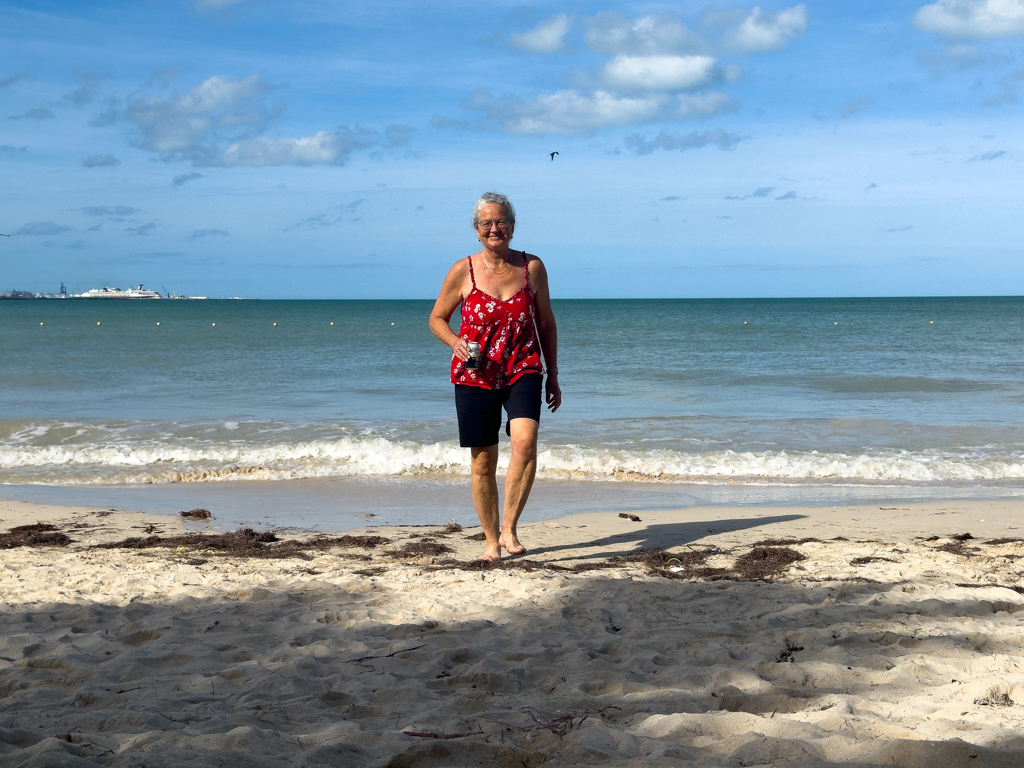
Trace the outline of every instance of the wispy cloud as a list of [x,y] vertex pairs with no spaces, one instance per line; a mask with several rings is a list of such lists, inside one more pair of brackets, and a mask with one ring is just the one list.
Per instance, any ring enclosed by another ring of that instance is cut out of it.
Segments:
[[7,153],[26,152],[28,148],[24,146],[18,147],[12,145],[8,145],[0,145],[0,153]]
[[208,237],[223,236],[230,236],[230,233],[221,229],[200,229],[192,232],[187,238],[192,241]]
[[81,209],[82,213],[88,216],[101,217],[106,217],[113,221],[122,221],[126,218],[140,212],[140,209],[128,206],[120,205],[114,206],[88,206]]
[[149,84],[161,87],[168,87],[176,79],[180,72],[180,66],[176,64],[170,65],[154,72],[149,79]]
[[189,173],[177,175],[172,179],[171,185],[176,187],[181,186],[191,181],[202,178],[202,174],[197,172],[193,172]]
[[7,88],[22,80],[26,76],[22,73],[0,77],[0,90]]
[[112,154],[104,154],[106,155],[97,154],[84,159],[81,164],[87,168],[108,167],[119,165],[120,161]]
[[247,0],[196,0],[193,4],[197,10],[207,10],[211,9],[215,10],[234,5],[237,5],[249,1]]
[[980,38],[1024,35],[1024,0],[939,0],[934,3],[922,6],[915,15],[914,23],[918,28],[949,37]]
[[1005,150],[997,150],[993,151],[989,151],[969,158],[966,162],[970,163],[977,162],[988,162],[1002,157],[1007,154]]
[[431,119],[431,123],[434,128],[439,129],[452,128],[460,130],[467,130],[471,129],[472,125],[470,121],[460,120],[438,115],[434,115]]
[[775,198],[778,201],[793,200],[797,199],[797,195],[795,191],[789,191],[784,194]]
[[730,200],[746,200],[752,198],[767,198],[775,191],[776,187],[772,186],[765,186],[763,187],[759,187],[749,194],[741,196],[727,196],[723,199]]
[[158,226],[156,222],[152,221],[135,227],[126,228],[122,230],[134,236],[149,236],[153,230],[155,230]]
[[868,107],[872,102],[871,98],[861,97],[857,97],[841,105],[837,110],[837,114],[840,119],[847,119]]
[[1000,80],[1000,89],[996,94],[981,102],[982,106],[993,107],[998,107],[1017,102],[1018,98],[1019,89],[1024,80],[1024,68],[1017,68],[1004,75]]
[[102,79],[100,75],[88,72],[83,72],[78,75],[79,87],[64,96],[65,99],[76,106],[83,106],[93,102],[97,97]]
[[285,229],[287,231],[298,229],[317,229],[335,226],[347,220],[352,221],[357,221],[361,219],[352,217],[346,220],[346,215],[354,214],[361,205],[365,202],[365,198],[359,198],[349,203],[336,206],[330,210],[304,219]]
[[26,224],[13,233],[14,235],[37,236],[54,236],[63,234],[72,231],[72,227],[65,225],[60,225],[52,221],[39,221]]
[[572,22],[567,14],[559,13],[541,22],[533,29],[524,33],[514,33],[509,36],[509,43],[514,47],[528,52],[540,54],[552,54],[566,51],[568,47],[565,42],[565,37],[571,29]]
[[910,230],[914,228],[913,225],[904,225],[906,226],[888,228],[883,230],[884,232],[891,233],[905,232]]
[[650,141],[638,134],[633,134],[624,138],[624,145],[638,155],[645,155],[652,154],[655,150],[678,151],[683,151],[711,146],[716,147],[721,150],[732,150],[744,137],[729,133],[720,128],[712,131],[696,132],[681,136],[672,135],[664,131]]
[[18,115],[13,115],[8,119],[15,120],[30,119],[40,121],[42,120],[55,119],[56,115],[49,109],[44,107],[38,107],[29,110],[22,114]]

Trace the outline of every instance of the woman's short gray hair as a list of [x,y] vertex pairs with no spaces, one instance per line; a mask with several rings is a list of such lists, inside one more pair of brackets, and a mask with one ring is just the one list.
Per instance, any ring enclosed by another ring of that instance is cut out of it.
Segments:
[[478,226],[480,209],[485,205],[490,204],[497,204],[502,206],[509,221],[514,226],[516,217],[514,208],[512,204],[506,196],[498,193],[490,192],[486,192],[479,198],[474,207],[473,212],[473,224],[474,228]]

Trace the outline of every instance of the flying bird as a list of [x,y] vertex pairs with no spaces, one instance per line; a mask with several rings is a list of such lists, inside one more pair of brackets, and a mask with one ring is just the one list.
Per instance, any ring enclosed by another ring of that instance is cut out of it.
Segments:
[[550,155],[551,161],[553,161],[555,156],[560,154],[556,151],[553,152],[551,152]]

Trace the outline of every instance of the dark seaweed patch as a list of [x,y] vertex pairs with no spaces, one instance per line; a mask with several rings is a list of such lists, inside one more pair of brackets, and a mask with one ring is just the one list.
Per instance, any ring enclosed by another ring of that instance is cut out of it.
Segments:
[[956,583],[955,586],[965,588],[981,588],[998,587],[1014,591],[1020,594],[1024,594],[1024,587],[1015,585],[1011,586],[994,583],[981,584],[973,583]]
[[452,553],[453,549],[447,545],[437,541],[420,539],[422,540],[408,543],[400,549],[391,551],[387,553],[390,557],[404,559],[418,557],[438,556]]
[[198,520],[207,520],[212,519],[212,514],[209,510],[202,508],[195,508],[195,509],[179,512],[180,516],[187,519]]
[[813,537],[800,538],[802,539],[788,538],[781,538],[779,539],[769,538],[754,543],[750,546],[758,547],[793,546],[813,542],[821,542],[821,540]]
[[890,558],[871,556],[857,557],[850,561],[850,565],[864,565],[876,562],[884,562],[895,563],[899,561]]
[[222,534],[208,534],[194,533],[163,537],[159,536],[132,537],[116,542],[98,545],[97,549],[140,549],[184,547],[189,550],[201,550],[206,554],[218,554],[242,557],[283,558],[296,557],[306,559],[309,551],[321,551],[336,547],[350,547],[373,548],[390,540],[383,537],[369,536],[345,536],[334,538],[326,536],[317,536],[304,540],[292,540],[282,541],[271,531],[258,532],[249,528]]
[[12,527],[7,534],[0,534],[0,549],[10,549],[25,546],[66,546],[73,542],[70,538],[51,524],[38,523],[34,524]]
[[1010,707],[1016,705],[1007,693],[1003,693],[996,695],[989,695],[974,699],[974,704],[981,706],[1004,707]]
[[761,580],[770,581],[777,575],[783,572],[792,564],[807,559],[804,555],[787,547],[771,547],[757,546],[738,558],[733,567],[734,572],[739,576],[739,580],[750,581]]

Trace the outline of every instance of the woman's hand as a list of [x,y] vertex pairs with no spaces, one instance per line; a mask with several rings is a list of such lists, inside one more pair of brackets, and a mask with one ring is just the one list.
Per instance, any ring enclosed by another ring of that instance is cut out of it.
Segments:
[[453,355],[463,362],[466,362],[470,357],[469,345],[467,340],[461,337],[456,337],[456,342],[452,345]]
[[561,403],[562,395],[558,382],[557,374],[548,374],[546,378],[545,387],[545,399],[550,411],[555,412],[559,407]]

